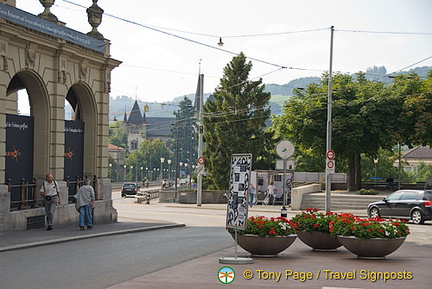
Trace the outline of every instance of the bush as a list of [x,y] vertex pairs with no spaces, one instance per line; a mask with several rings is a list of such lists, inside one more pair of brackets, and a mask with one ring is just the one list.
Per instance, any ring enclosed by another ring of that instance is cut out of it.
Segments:
[[379,192],[373,189],[361,189],[358,193],[358,194],[363,195],[375,195],[379,194]]

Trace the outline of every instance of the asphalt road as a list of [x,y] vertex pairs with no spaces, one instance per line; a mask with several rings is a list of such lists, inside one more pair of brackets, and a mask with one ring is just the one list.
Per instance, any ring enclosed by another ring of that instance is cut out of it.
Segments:
[[59,244],[36,248],[2,253],[0,261],[0,288],[93,288],[104,288],[165,268],[232,246],[232,239],[225,233],[223,228],[213,227],[185,227],[180,228],[105,237]]

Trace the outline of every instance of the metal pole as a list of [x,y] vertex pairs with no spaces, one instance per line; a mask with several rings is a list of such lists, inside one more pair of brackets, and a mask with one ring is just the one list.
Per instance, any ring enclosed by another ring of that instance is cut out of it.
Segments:
[[[199,128],[204,125],[203,124],[203,92],[204,78],[204,74],[200,74],[199,79],[200,83],[199,96],[200,100],[199,117]],[[200,172],[198,173],[197,194],[197,206],[201,206],[202,204],[202,173]],[[199,131],[198,150],[198,158],[203,157],[203,133],[200,129]]]
[[179,116],[180,112],[178,109],[177,113],[176,130],[176,143],[175,160],[175,164],[174,162],[175,168],[175,200],[173,201],[177,202],[178,194],[178,156],[179,148],[178,150],[179,126]]
[[281,217],[287,217],[286,200],[286,192],[285,188],[286,182],[286,165],[287,159],[284,158],[283,161],[283,185],[282,183],[283,191],[283,205],[281,211]]
[[[331,26],[330,56],[329,74],[328,87],[328,100],[327,115],[326,148],[326,152],[331,151],[332,123],[332,73],[333,51],[333,44],[334,26]],[[328,171],[328,169],[326,166],[325,183],[326,181],[325,208],[326,212],[329,212],[331,209],[331,175]]]

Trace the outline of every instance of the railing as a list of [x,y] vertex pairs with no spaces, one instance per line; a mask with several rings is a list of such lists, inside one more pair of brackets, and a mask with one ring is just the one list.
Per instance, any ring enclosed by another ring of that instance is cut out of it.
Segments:
[[38,197],[36,185],[36,180],[34,178],[32,183],[25,182],[25,179],[22,179],[20,184],[13,185],[11,179],[8,179],[7,183],[8,187],[8,192],[10,193],[11,199],[10,203],[11,210],[17,209],[20,210],[30,208],[38,208]]
[[[74,195],[78,192],[79,188],[83,185],[85,179],[89,179],[90,178],[86,175],[83,179],[80,179],[79,176],[76,176],[76,179],[73,181],[70,180],[68,175],[66,178],[66,185],[68,189],[68,202],[69,204],[74,203]],[[98,193],[96,188],[97,183],[97,179],[95,174],[91,180],[91,181],[90,185],[94,187],[95,193],[95,199],[98,200]]]

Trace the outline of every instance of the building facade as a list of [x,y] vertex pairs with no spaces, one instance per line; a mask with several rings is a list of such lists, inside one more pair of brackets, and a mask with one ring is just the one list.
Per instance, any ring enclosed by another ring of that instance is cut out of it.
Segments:
[[[101,21],[103,10],[98,7],[96,1],[87,9],[88,17],[92,30],[86,34],[67,28],[50,10],[55,1],[42,1],[41,14],[37,16],[16,8],[14,0],[0,2],[0,151],[5,157],[0,160],[0,183],[6,185],[0,185],[0,231],[25,229],[29,218],[43,215],[42,201],[38,193],[39,188],[47,173],[52,173],[58,182],[61,192],[62,203],[56,211],[56,225],[77,223],[77,215],[70,198],[73,193],[70,181],[87,178],[92,178],[97,197],[95,219],[100,222],[116,220],[117,216],[112,204],[110,181],[108,177],[108,136],[109,96],[111,80],[111,71],[122,62],[110,58],[110,42],[96,30]],[[17,104],[17,92],[24,89],[28,94],[30,106],[30,116],[19,115]],[[65,121],[65,105],[66,101],[74,109],[74,121]],[[18,193],[24,183],[26,194]]]

